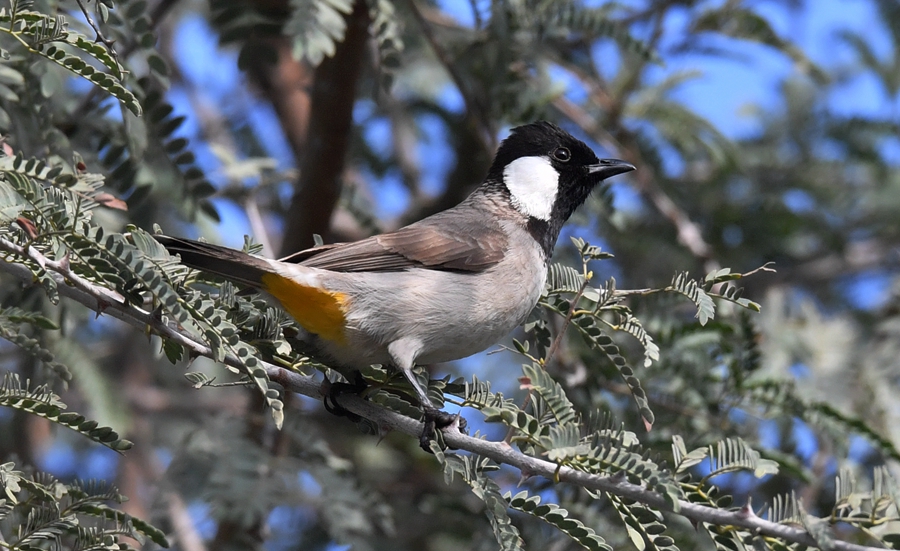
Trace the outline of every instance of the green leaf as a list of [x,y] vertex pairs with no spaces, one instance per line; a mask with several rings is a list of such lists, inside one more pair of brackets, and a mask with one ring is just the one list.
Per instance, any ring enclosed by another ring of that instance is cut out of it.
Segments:
[[715,318],[715,305],[711,297],[702,289],[700,284],[695,280],[689,279],[687,272],[682,272],[675,275],[670,285],[667,289],[681,294],[690,299],[697,307],[697,317],[701,325],[705,325],[709,320]]
[[636,502],[608,493],[608,498],[624,523],[630,539],[637,549],[642,551],[646,549],[653,551],[679,551],[673,539],[664,533],[666,529],[661,513],[654,509],[641,503]]
[[675,473],[682,473],[694,466],[701,463],[708,455],[709,449],[705,447],[698,448],[687,453],[683,439],[680,435],[673,435],[672,440],[673,456],[675,464]]
[[520,381],[523,387],[532,392],[534,396],[545,404],[549,413],[557,424],[562,425],[576,423],[576,413],[573,405],[569,400],[560,384],[554,380],[540,365],[533,363],[522,365],[524,377]]
[[829,82],[829,76],[805,55],[802,50],[793,43],[780,38],[767,19],[748,8],[738,7],[733,4],[727,4],[726,7],[709,9],[699,15],[692,23],[692,32],[712,31],[736,38],[761,43],[778,50],[789,57],[801,68],[807,71],[810,75],[821,83]]
[[612,551],[612,547],[608,545],[602,537],[595,533],[593,529],[585,525],[580,521],[569,516],[568,511],[552,503],[542,504],[539,496],[528,496],[528,492],[523,490],[512,497],[509,491],[503,496],[512,508],[539,518],[554,526],[584,548],[593,551]]
[[368,3],[370,11],[370,33],[374,39],[377,49],[382,89],[390,90],[394,72],[400,67],[400,54],[404,48],[402,33],[401,21],[397,14],[393,4],[390,0],[375,0]]
[[[33,43],[28,49],[32,54],[39,55],[71,72],[88,80],[117,99],[134,114],[140,116],[142,109],[135,95],[125,87],[122,80],[124,75],[117,61],[103,43],[89,39],[80,33],[68,29],[65,18],[61,16],[52,16],[30,11],[19,11],[15,16],[27,23],[15,33]],[[98,71],[79,57],[64,50],[63,45],[76,49],[97,61],[110,70],[110,74]],[[11,27],[13,14],[3,7],[0,11],[0,25]],[[9,71],[3,71],[8,78],[12,75]]]
[[740,471],[750,471],[758,478],[778,473],[778,465],[775,461],[761,458],[759,452],[754,450],[740,438],[728,438],[718,442],[715,448],[711,445],[707,448],[710,462],[710,472],[705,476],[704,480],[726,473]]
[[628,27],[615,20],[611,16],[611,6],[605,5],[598,7],[571,0],[557,0],[557,1],[538,4],[540,11],[533,15],[535,22],[547,28],[565,29],[568,34],[583,35],[593,39],[606,37],[615,40],[624,51],[634,54],[651,61],[659,60],[657,53],[648,46],[645,42],[634,37],[629,31]]
[[452,454],[445,454],[436,443],[432,443],[432,450],[444,469],[445,481],[449,484],[457,473],[467,482],[476,496],[484,502],[485,510],[494,532],[495,537],[502,551],[519,551],[524,550],[523,542],[516,527],[512,523],[507,512],[508,502],[500,493],[499,487],[494,481],[485,475],[486,470],[493,470],[497,467],[490,464],[488,459],[475,456],[463,456]]
[[10,66],[5,64],[0,64],[0,83],[10,87],[21,88],[25,83],[25,79],[21,72]]
[[7,224],[17,219],[20,214],[28,205],[11,184],[7,183],[4,179],[0,179],[0,223]]
[[800,510],[800,502],[792,491],[790,495],[784,494],[777,494],[768,508],[766,518],[772,522],[785,523],[798,523],[802,522]]
[[170,547],[164,532],[149,523],[138,518],[129,515],[121,511],[99,503],[89,503],[80,507],[79,510],[85,513],[115,521],[121,525],[131,525],[138,533],[142,534],[161,547],[168,549]]
[[560,293],[558,292],[575,293],[580,291],[585,283],[585,279],[581,272],[569,266],[557,263],[553,263],[549,268],[546,286],[549,292]]
[[351,13],[353,8],[353,0],[290,0],[291,15],[284,27],[284,33],[292,38],[293,44],[292,52],[295,59],[308,61],[312,66],[316,66],[325,58],[334,55],[337,43],[343,40],[346,27],[344,16]]
[[[651,408],[646,392],[643,388],[640,380],[621,353],[619,348],[610,337],[601,331],[595,334],[588,331],[589,325],[585,322],[581,324],[575,324],[593,347],[604,354],[618,371],[631,392],[645,425],[646,430],[650,430],[655,421],[655,416]],[[589,318],[584,319],[589,321],[594,322]]]
[[0,338],[4,338],[41,362],[55,373],[62,381],[68,381],[72,379],[71,371],[66,365],[56,360],[54,354],[42,345],[38,339],[30,337],[21,325],[26,325],[48,330],[55,330],[59,327],[51,320],[38,313],[26,311],[13,307],[0,309]]
[[5,406],[41,417],[59,425],[69,428],[100,444],[120,452],[130,448],[133,444],[127,440],[119,439],[117,434],[111,429],[107,427],[99,427],[95,421],[85,421],[83,416],[69,412],[63,414],[62,409],[66,407],[56,395],[43,386],[31,390],[21,383],[17,374],[11,373],[6,373],[0,386],[0,406]]

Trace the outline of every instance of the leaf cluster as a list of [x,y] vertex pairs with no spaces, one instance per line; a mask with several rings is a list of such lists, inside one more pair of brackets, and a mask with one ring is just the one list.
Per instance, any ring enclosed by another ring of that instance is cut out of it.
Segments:
[[108,503],[120,504],[126,499],[113,487],[99,481],[63,483],[46,474],[18,472],[13,463],[5,463],[0,466],[0,487],[5,497],[0,500],[0,532],[13,535],[4,542],[4,548],[19,551],[39,549],[83,549],[112,550],[133,549],[128,542],[135,540],[142,544],[149,540],[164,548],[169,546],[163,532],[146,522],[111,507]]

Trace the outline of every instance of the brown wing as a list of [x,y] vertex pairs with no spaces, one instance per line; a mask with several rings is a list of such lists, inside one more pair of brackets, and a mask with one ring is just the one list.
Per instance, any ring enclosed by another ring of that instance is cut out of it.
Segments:
[[[308,249],[282,259],[287,262],[295,262],[302,265],[340,272],[395,271],[415,267],[427,267],[435,269],[457,271],[482,271],[501,261],[507,247],[507,237],[497,221],[485,213],[481,217],[462,214],[455,210],[443,212],[391,233],[383,234],[352,243],[341,243]],[[483,218],[487,222],[477,223],[477,218]]]

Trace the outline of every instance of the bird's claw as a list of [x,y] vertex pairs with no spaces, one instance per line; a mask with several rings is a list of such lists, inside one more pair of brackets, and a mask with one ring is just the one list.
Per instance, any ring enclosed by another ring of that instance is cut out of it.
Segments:
[[[424,406],[423,412],[424,427],[419,439],[419,444],[422,449],[431,453],[430,443],[436,439],[437,430],[455,429],[464,434],[468,434],[466,419],[457,414],[448,413],[431,406]],[[363,418],[338,404],[337,398],[344,394],[359,394],[368,388],[361,374],[357,372],[352,382],[332,382],[327,379],[323,381],[324,407],[330,413],[337,416],[346,417],[354,422],[360,422]]]
[[365,390],[368,386],[362,378],[361,374],[357,372],[354,381],[350,383],[338,382],[330,382],[324,393],[324,406],[327,412],[340,417],[346,417],[353,422],[357,422],[362,419],[360,416],[346,409],[337,402],[337,397],[343,394],[359,394]]
[[424,427],[419,439],[420,447],[427,452],[431,453],[430,442],[435,439],[436,431],[454,427],[461,433],[467,434],[467,420],[458,414],[451,414],[432,407],[423,407]]

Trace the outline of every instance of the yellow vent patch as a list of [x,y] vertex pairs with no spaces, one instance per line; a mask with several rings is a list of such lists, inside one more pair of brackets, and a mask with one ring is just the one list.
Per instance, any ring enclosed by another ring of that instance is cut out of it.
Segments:
[[263,288],[278,300],[289,314],[306,330],[327,340],[340,342],[344,341],[344,307],[347,295],[301,284],[277,274],[268,273],[262,276]]

